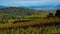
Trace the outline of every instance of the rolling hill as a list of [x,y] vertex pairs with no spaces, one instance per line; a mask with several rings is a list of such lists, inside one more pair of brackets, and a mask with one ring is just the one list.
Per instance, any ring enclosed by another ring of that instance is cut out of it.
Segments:
[[37,10],[28,8],[16,7],[7,7],[5,8],[0,8],[0,23],[12,23],[12,21],[24,19],[37,19],[38,18],[39,19],[42,15],[43,17],[47,15],[45,14],[48,13],[42,10]]
[[23,16],[35,14],[42,13],[43,13],[45,12],[41,10],[37,10],[26,8],[14,7],[8,7],[6,8],[1,8],[0,10],[0,14],[7,14],[19,16]]

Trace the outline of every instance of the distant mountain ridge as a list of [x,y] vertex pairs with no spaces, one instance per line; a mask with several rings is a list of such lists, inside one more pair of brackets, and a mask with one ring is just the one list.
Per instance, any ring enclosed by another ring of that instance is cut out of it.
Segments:
[[7,6],[0,6],[0,8],[7,8]]
[[[47,6],[19,6],[16,8],[26,8],[30,9],[41,10],[50,11],[52,12],[57,11],[55,10],[60,8],[60,5],[55,5],[57,6],[51,5]],[[10,7],[4,6],[0,6],[0,10],[2,8],[8,8]]]
[[[41,6],[15,6],[17,7],[28,8],[60,8],[60,5],[45,5]],[[0,8],[6,8],[8,6],[0,6]],[[11,5],[11,7],[12,7],[12,6]]]

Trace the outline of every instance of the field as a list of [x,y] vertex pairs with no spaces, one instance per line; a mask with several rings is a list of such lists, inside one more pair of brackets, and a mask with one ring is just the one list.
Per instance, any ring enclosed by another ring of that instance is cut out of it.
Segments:
[[[45,19],[36,19],[32,21],[27,21],[27,22],[20,22],[21,23],[18,22],[13,24],[0,24],[0,32],[1,34],[59,34],[60,33],[60,19],[58,18],[53,19],[53,18],[47,19],[46,17]],[[56,22],[56,23],[55,22]],[[54,24],[55,23],[55,24]]]

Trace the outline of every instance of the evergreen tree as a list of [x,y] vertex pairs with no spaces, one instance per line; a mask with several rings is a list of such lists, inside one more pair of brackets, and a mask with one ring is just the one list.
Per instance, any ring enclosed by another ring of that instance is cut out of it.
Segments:
[[56,10],[56,12],[55,16],[60,18],[60,9]]

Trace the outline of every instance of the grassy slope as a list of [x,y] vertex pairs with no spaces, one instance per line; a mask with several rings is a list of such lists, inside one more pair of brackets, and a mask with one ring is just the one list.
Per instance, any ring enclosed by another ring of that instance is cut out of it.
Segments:
[[0,14],[0,22],[5,21],[3,22],[9,23],[13,23],[14,21],[23,20],[27,20],[28,19],[29,20],[40,19],[44,17],[47,17],[47,13],[42,13],[38,14],[34,14],[29,16],[22,16],[24,17],[17,16],[6,14]]
[[[40,32],[39,33],[41,34],[41,33],[48,34],[48,33],[51,34],[51,33],[59,33],[60,31],[59,31],[60,29],[59,26],[47,26],[46,28],[45,26],[39,27],[39,28],[29,27],[29,28],[23,29],[23,28],[18,28],[18,27],[24,26],[25,27],[25,26],[31,26],[31,25],[41,25],[41,24],[46,24],[46,23],[54,23],[54,22],[60,22],[60,19],[57,18],[57,19],[53,19],[52,17],[51,19],[46,19],[46,18],[45,19],[39,19],[47,16],[47,13],[37,14],[36,15],[31,15],[31,16],[24,16],[24,18],[23,19],[36,19],[32,21],[28,21],[28,22],[18,22],[14,24],[10,24],[11,22],[9,24],[7,23],[7,24],[0,24],[0,28],[1,30],[0,31],[1,34],[6,34],[8,32],[8,33],[14,33],[17,34],[17,33],[20,34],[20,33],[17,32],[21,32],[21,33],[24,33],[25,32],[26,34],[30,34],[31,33],[31,34],[37,34],[37,32],[35,32],[35,30]],[[8,30],[9,28],[13,28],[14,29]],[[28,33],[26,33],[26,31],[29,31]],[[0,15],[0,18],[2,15]],[[22,32],[20,31],[23,30]],[[15,28],[17,28],[17,30]],[[4,29],[3,31],[2,29]],[[17,16],[19,18],[19,17]],[[26,30],[24,31],[24,30]],[[42,30],[44,30],[42,31]],[[4,16],[4,15],[3,15]],[[6,28],[7,28],[7,29]],[[57,28],[58,28],[58,29]],[[6,29],[6,30],[5,29]],[[32,30],[33,30],[33,31]],[[31,32],[32,31],[32,32]],[[30,32],[30,33],[29,32]]]
[[[4,21],[4,22],[6,21],[6,22],[9,22],[10,23],[11,21],[20,20],[20,19],[40,19],[41,17],[46,17],[47,14],[43,14],[43,13],[46,13],[45,11],[41,10],[28,9],[28,8],[8,7],[8,8],[2,8],[2,9],[0,9],[0,22],[4,23],[2,21]],[[42,14],[41,14],[42,13]]]
[[25,16],[24,19],[40,19],[46,17],[47,17],[48,14],[46,13],[39,13],[41,14],[36,14],[28,16]]
[[34,14],[38,14],[44,12],[43,10],[36,10],[32,9],[24,8],[12,7],[7,7],[9,8],[4,8],[0,9],[0,14],[8,14],[18,16],[25,16]]
[[[39,25],[49,23],[60,22],[60,19],[38,19],[36,20],[27,22],[23,22],[14,24],[0,24],[0,33],[3,34],[7,34],[11,33],[18,34],[25,34],[23,33],[30,34],[39,34],[37,33],[42,34],[53,34],[60,33],[60,25],[54,26],[56,25],[51,26],[53,25],[49,26],[44,26],[37,28],[38,27],[33,28],[35,27],[30,27],[30,25],[37,25],[35,24]],[[18,28],[20,27],[22,26],[26,27],[24,26],[29,26],[29,27],[25,29],[23,28]],[[9,30],[9,28],[10,28],[10,29]],[[11,30],[11,28],[12,28],[12,29]],[[18,29],[15,29],[16,28]]]
[[17,34],[53,34],[60,33],[60,29],[59,25],[57,26],[46,26],[48,27],[43,26],[38,28],[30,27],[29,27],[25,29],[21,28],[13,29],[8,30],[10,29],[3,30],[0,30],[0,33],[3,34],[14,34],[12,33]]
[[60,22],[60,19],[37,19],[35,20],[26,22],[22,22],[13,24],[0,24],[0,28],[7,28],[8,27],[9,28],[14,27],[15,28],[19,26],[21,27],[22,26],[27,26],[40,24],[52,23],[56,22]]

